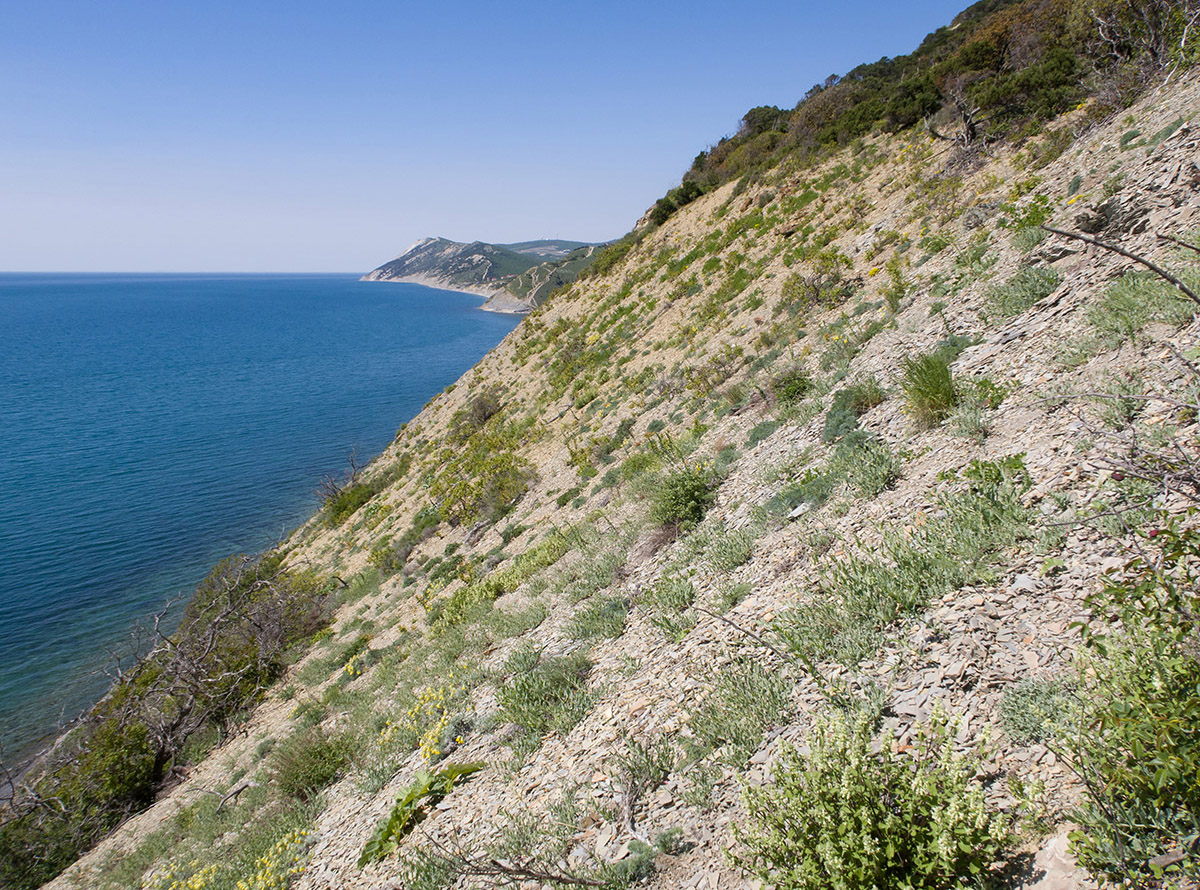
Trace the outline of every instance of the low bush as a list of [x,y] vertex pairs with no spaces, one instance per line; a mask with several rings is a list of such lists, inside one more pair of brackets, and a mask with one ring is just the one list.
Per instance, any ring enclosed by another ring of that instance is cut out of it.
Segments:
[[884,440],[854,428],[846,432],[823,467],[806,469],[767,503],[767,512],[777,516],[786,515],[803,503],[812,508],[820,507],[847,484],[859,497],[872,498],[892,486],[899,477],[902,463]]
[[745,790],[748,824],[733,830],[743,849],[734,853],[735,861],[750,874],[780,890],[840,890],[875,887],[903,890],[945,890],[982,883],[991,864],[1014,842],[1018,817],[989,807],[982,784],[976,779],[977,759],[956,754],[954,723],[938,715],[916,735],[916,743],[898,754],[886,738],[877,746],[867,717],[851,721],[837,713],[815,721],[809,736],[810,755],[803,757],[793,748],[787,749],[773,771],[771,784]]
[[1001,724],[1008,736],[1016,743],[1025,745],[1051,741],[1063,735],[1070,723],[1069,713],[1073,708],[1073,701],[1069,691],[1063,681],[1056,679],[1025,679],[1006,689],[1000,708]]
[[502,406],[501,398],[502,394],[498,387],[493,386],[480,391],[462,408],[456,411],[450,420],[447,436],[452,443],[461,444],[468,440],[485,426],[490,419],[500,413]]
[[582,640],[600,637],[615,638],[620,636],[624,631],[629,604],[623,596],[602,597],[589,603],[574,614],[569,622],[568,631],[573,638]]
[[664,576],[643,592],[640,603],[647,610],[651,623],[658,627],[670,640],[680,641],[696,623],[696,617],[692,609],[696,596],[695,586],[685,578],[674,576]]
[[1086,786],[1085,804],[1075,816],[1080,828],[1071,836],[1081,864],[1110,881],[1128,886],[1155,886],[1164,875],[1200,877],[1200,675],[1200,594],[1197,587],[1197,565],[1200,560],[1200,533],[1180,520],[1163,517],[1163,524],[1145,535],[1140,553],[1122,571],[1106,577],[1103,589],[1087,600],[1094,619],[1083,628],[1084,656],[1080,678],[1082,711],[1077,734],[1065,739],[1071,762]]
[[326,499],[323,506],[326,524],[331,527],[339,526],[356,511],[379,492],[375,484],[363,482],[347,486]]
[[804,399],[813,388],[813,381],[803,369],[793,368],[782,372],[774,377],[771,382],[771,390],[778,404],[785,407],[794,406]]
[[835,470],[843,476],[859,497],[872,498],[891,487],[900,476],[901,462],[885,441],[877,437],[864,435],[860,432],[848,436],[837,446],[834,457]]
[[826,659],[853,666],[877,648],[886,628],[901,616],[921,609],[931,600],[976,579],[987,579],[994,554],[1029,535],[1029,513],[1019,499],[1030,483],[1019,456],[999,462],[974,462],[965,473],[967,489],[939,499],[940,516],[912,531],[886,527],[876,554],[848,554],[823,568],[819,590],[814,593],[812,604],[785,611],[774,621],[774,630],[788,649],[810,666]]
[[987,297],[993,310],[999,315],[1005,317],[1014,316],[1024,311],[1054,291],[1061,281],[1061,275],[1050,266],[1025,266],[1004,283],[993,287],[988,292]]
[[[1100,335],[1112,344],[1135,338],[1149,323],[1156,322],[1178,325],[1190,321],[1197,307],[1175,288],[1149,272],[1127,272],[1109,285],[1099,300],[1088,312],[1088,320]],[[1193,274],[1180,276],[1194,285],[1200,284],[1200,276]]]
[[715,499],[714,481],[711,466],[703,463],[694,463],[681,466],[671,472],[662,480],[654,494],[650,511],[650,520],[661,525],[674,525],[680,527],[688,527],[699,522]]
[[767,420],[759,423],[753,427],[748,435],[746,445],[747,448],[753,448],[771,436],[780,426],[781,422],[777,420]]
[[826,415],[822,432],[822,441],[832,443],[858,427],[858,419],[869,410],[886,400],[886,395],[879,383],[871,376],[866,379],[842,388],[835,393]]
[[415,547],[433,535],[442,520],[441,512],[434,506],[428,505],[419,510],[413,519],[411,526],[400,536],[391,541],[384,540],[373,547],[369,557],[371,563],[385,575],[391,575],[403,568]]
[[591,662],[585,654],[579,653],[562,656],[547,656],[531,648],[521,648],[512,654],[505,663],[505,674],[511,678],[497,689],[501,720],[511,722],[539,737],[551,731],[565,733],[575,726],[591,708],[594,698],[587,690]]
[[941,423],[958,403],[958,396],[948,362],[941,356],[934,353],[903,360],[901,386],[907,398],[909,411],[919,425],[924,428],[932,428]]
[[755,660],[742,660],[721,670],[714,688],[689,717],[692,736],[684,741],[685,747],[693,760],[699,760],[714,752],[726,763],[738,769],[744,768],[752,755],[758,748],[765,733],[774,727],[788,722],[793,711],[790,683],[775,670],[768,670]]

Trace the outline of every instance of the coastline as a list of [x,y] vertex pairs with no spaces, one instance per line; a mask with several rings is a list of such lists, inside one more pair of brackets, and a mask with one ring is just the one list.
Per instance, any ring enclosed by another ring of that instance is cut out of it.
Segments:
[[[416,284],[434,289],[484,297],[484,303],[477,307],[483,311],[506,315],[522,316],[530,313],[533,307],[527,305],[510,295],[502,288],[495,288],[482,285],[467,286],[453,285],[435,277],[417,274],[397,277],[372,277],[372,272],[357,279],[361,282]],[[503,308],[499,305],[488,305],[506,296],[515,308]]]

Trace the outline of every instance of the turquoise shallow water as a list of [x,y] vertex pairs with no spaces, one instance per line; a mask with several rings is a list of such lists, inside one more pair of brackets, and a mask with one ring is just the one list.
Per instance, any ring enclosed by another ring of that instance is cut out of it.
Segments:
[[377,454],[432,395],[457,378],[513,328],[518,319],[479,311],[480,298],[412,285],[362,282],[349,275],[0,275],[0,739],[8,762],[96,699],[109,684],[103,668],[136,622],[154,612],[171,596],[189,591],[217,559],[235,552],[257,552],[308,517],[317,506],[314,488],[322,475],[344,469],[351,447],[368,457]]

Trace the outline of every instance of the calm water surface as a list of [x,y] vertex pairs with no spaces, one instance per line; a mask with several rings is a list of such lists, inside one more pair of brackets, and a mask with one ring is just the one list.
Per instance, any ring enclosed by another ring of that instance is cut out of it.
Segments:
[[376,455],[433,394],[457,378],[515,326],[517,318],[478,311],[480,298],[405,284],[360,282],[350,275],[0,275],[0,739],[8,761],[97,698],[108,684],[101,669],[136,621],[154,612],[168,597],[190,590],[216,560],[235,552],[257,552],[308,517],[318,504],[313,488],[323,475],[345,469],[351,447],[366,457]]

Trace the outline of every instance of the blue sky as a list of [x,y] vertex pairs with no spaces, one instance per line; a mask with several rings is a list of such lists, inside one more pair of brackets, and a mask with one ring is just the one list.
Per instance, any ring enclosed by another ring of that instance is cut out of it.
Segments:
[[812,84],[862,62],[912,51],[927,32],[947,22],[968,2],[689,2],[358,2],[73,2],[0,0],[0,271],[367,271],[425,235],[504,242],[549,237],[600,241],[622,235],[653,200],[675,184],[697,152],[732,131],[747,108],[762,104],[793,105]]

